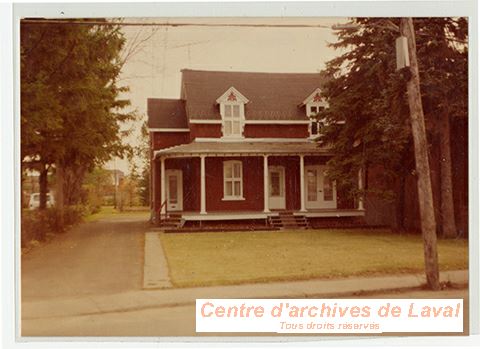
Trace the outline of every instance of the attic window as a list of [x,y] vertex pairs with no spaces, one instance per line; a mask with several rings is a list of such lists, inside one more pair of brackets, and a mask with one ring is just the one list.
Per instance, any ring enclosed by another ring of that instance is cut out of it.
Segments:
[[222,129],[223,137],[228,138],[243,138],[243,132],[245,116],[245,105],[249,100],[233,87],[230,87],[224,94],[217,99],[217,102],[220,106],[220,112],[222,120]]
[[315,116],[320,112],[324,110],[326,108],[322,105],[315,104],[311,104],[309,107],[309,115],[310,117]]
[[310,119],[309,128],[310,137],[314,138],[320,135],[320,131],[321,127],[325,124],[325,120],[318,115],[320,113],[328,107],[328,103],[322,95],[320,88],[317,88],[314,92],[309,95],[301,104],[305,106],[306,116]]
[[243,116],[242,118],[241,112],[242,106],[239,104],[225,103],[223,106],[223,113],[222,117],[223,121],[223,137],[242,137],[242,122]]

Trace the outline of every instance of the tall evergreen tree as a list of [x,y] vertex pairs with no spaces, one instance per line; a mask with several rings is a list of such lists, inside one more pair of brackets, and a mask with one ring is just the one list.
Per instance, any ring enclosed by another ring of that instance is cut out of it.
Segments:
[[[331,46],[344,51],[342,55],[327,63],[326,73],[330,78],[323,89],[331,107],[317,117],[327,120],[321,141],[332,145],[336,154],[329,163],[332,169],[329,174],[352,196],[360,196],[356,184],[358,170],[362,168],[366,170],[376,167],[382,168],[383,188],[374,188],[385,196],[394,197],[397,208],[397,227],[402,228],[403,190],[406,176],[413,171],[413,157],[408,105],[406,101],[405,81],[409,78],[396,71],[395,39],[400,35],[395,29],[398,19],[391,20],[367,18],[352,19],[352,24],[357,25],[359,30],[345,29],[338,31],[338,41]],[[466,23],[462,18],[424,18],[415,20],[422,94],[430,140],[436,135],[444,140],[449,140],[449,133],[438,127],[440,119],[444,121],[456,117],[466,117],[467,80]],[[453,214],[453,204],[442,205],[442,213],[445,235],[449,235]],[[446,159],[450,147],[443,147],[441,157]],[[451,170],[451,163],[443,162],[443,171]],[[442,182],[442,193],[450,184],[450,194],[452,190],[451,184]],[[347,121],[344,125],[337,121]],[[442,198],[443,203],[449,198]]]

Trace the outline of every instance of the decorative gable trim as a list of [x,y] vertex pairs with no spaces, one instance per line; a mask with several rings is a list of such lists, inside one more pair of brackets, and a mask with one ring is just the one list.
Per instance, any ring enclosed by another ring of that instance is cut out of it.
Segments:
[[325,99],[321,94],[321,90],[322,89],[318,88],[304,100],[301,105],[302,106],[313,103],[324,104],[325,104],[326,107],[328,104]]
[[238,103],[245,104],[249,102],[249,100],[242,94],[236,89],[232,86],[223,94],[219,97],[216,101],[217,104],[226,103]]

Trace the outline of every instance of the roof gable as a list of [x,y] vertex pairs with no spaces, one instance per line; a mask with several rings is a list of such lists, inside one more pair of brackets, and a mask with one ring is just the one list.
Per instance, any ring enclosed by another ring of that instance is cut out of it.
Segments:
[[249,102],[249,100],[242,94],[236,89],[232,86],[223,94],[218,98],[217,97],[216,104],[232,102],[237,102],[245,104]]
[[314,92],[309,95],[304,101],[303,99],[302,105],[305,105],[311,103],[327,104],[326,100],[325,99],[321,94],[322,92],[320,88],[316,88]]

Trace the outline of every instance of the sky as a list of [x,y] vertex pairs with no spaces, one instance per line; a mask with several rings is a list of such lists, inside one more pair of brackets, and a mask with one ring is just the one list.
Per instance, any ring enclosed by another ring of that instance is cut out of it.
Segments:
[[[123,127],[132,131],[132,135],[124,140],[131,144],[138,144],[140,125],[147,119],[146,110],[147,98],[180,98],[181,69],[263,72],[288,72],[307,73],[318,72],[325,68],[325,63],[341,53],[327,45],[336,41],[331,25],[348,22],[348,18],[304,18],[125,18],[123,22],[134,23],[171,23],[226,24],[218,27],[192,26],[124,26],[123,31],[127,40],[125,47],[125,53],[136,43],[140,43],[134,55],[130,56],[123,68],[119,83],[129,85],[130,91],[126,96],[131,100],[132,106],[140,115],[140,119]],[[228,24],[279,25],[310,25],[323,27],[297,27],[293,28],[265,27],[233,27]],[[116,168],[128,173],[130,164],[125,160],[117,159],[106,164],[106,168]]]

